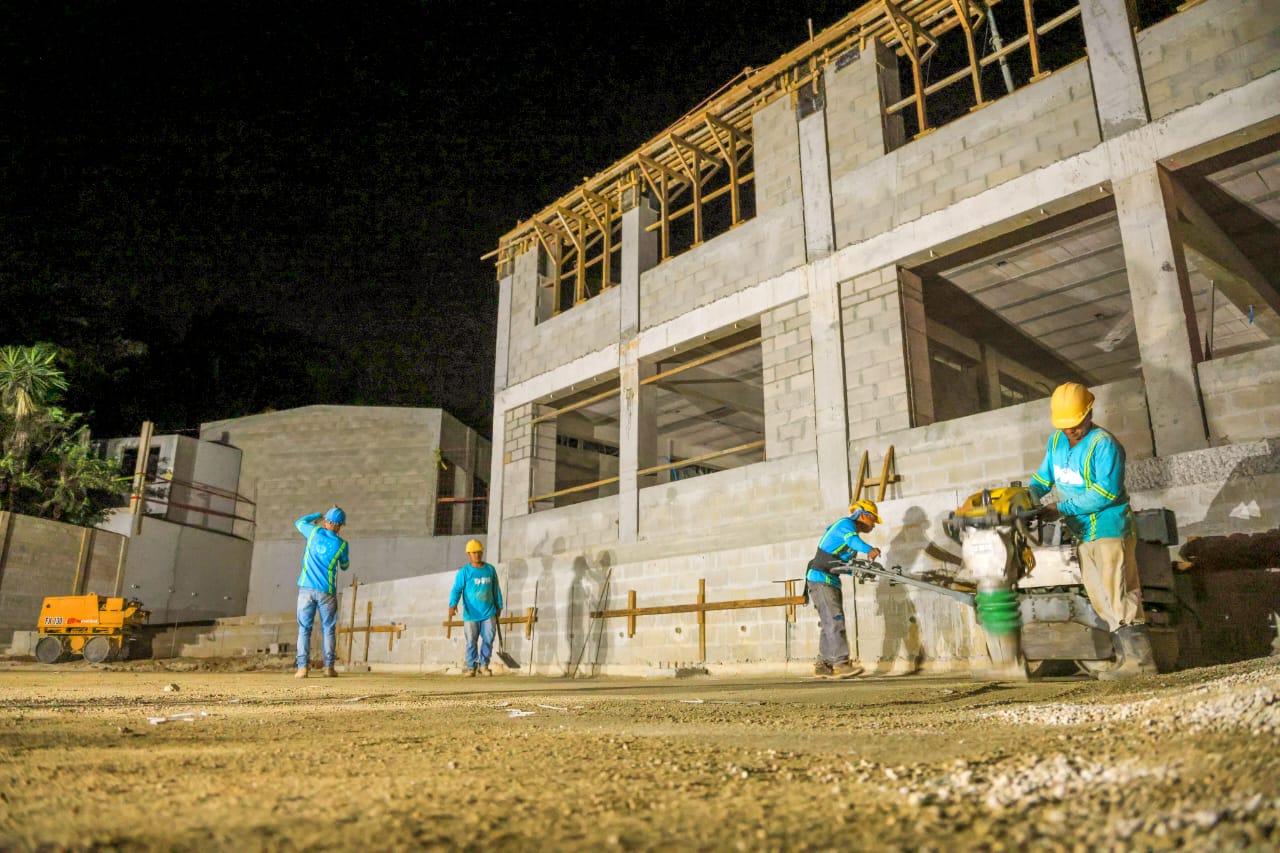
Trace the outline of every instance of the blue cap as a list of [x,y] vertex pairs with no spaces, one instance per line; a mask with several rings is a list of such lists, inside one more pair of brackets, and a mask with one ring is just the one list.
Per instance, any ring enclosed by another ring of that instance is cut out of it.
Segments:
[[341,525],[346,524],[346,514],[341,508],[334,506],[326,511],[323,517],[327,521]]

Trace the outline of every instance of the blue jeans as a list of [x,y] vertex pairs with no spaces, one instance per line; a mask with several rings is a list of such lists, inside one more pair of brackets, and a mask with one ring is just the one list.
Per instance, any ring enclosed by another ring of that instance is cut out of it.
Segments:
[[[472,669],[489,666],[493,640],[495,636],[497,625],[496,617],[489,617],[488,619],[464,622],[466,641],[466,669]],[[476,642],[479,637],[479,652],[477,656]]]
[[312,630],[316,609],[320,611],[324,665],[328,669],[334,666],[336,658],[336,631],[338,616],[337,597],[322,591],[300,587],[298,591],[297,606],[297,618],[299,626],[297,649],[296,666],[300,669],[308,666]]

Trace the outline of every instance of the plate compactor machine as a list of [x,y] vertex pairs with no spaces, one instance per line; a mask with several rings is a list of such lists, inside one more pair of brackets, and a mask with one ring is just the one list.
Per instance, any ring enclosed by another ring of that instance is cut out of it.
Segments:
[[[873,579],[914,586],[950,596],[976,609],[990,663],[974,674],[981,678],[1024,681],[1030,675],[1068,675],[1081,670],[1094,675],[1112,666],[1117,657],[1109,627],[1093,609],[1085,593],[1076,546],[1060,520],[1052,519],[1051,508],[1039,506],[1027,488],[1016,482],[1006,488],[978,491],[944,521],[946,532],[961,545],[961,570],[952,577],[924,580],[867,560],[850,560],[842,570],[860,580]],[[1158,670],[1171,670],[1177,657],[1177,605],[1169,547],[1177,543],[1176,523],[1172,511],[1162,509],[1136,512],[1138,566],[1145,611]]]
[[131,644],[135,642],[150,614],[138,600],[118,597],[104,597],[91,593],[85,595],[46,597],[43,601],[38,628],[39,638],[35,650],[37,659],[43,663],[55,663],[72,654],[80,654],[89,663],[128,658]]

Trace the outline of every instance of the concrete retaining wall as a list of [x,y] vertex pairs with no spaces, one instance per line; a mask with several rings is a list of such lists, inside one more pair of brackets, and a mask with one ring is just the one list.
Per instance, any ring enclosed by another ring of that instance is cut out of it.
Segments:
[[[52,595],[69,595],[92,592],[107,596],[113,593],[125,538],[115,533],[0,511],[0,642],[7,642],[15,630],[34,630],[43,598]],[[81,547],[87,536],[89,544],[84,565],[80,563]]]

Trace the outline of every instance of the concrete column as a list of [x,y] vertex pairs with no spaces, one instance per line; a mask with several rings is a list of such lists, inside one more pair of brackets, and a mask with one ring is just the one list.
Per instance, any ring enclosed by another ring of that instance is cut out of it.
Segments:
[[812,263],[809,299],[814,391],[816,441],[820,495],[824,509],[844,508],[851,494],[849,448],[848,414],[839,288],[834,264],[828,257]]
[[635,542],[639,537],[638,505],[639,479],[636,471],[656,464],[656,411],[652,403],[652,395],[640,382],[657,372],[653,364],[637,360],[634,341],[631,346],[625,347],[620,368],[619,498],[619,542]]
[[1136,20],[1130,9],[1128,0],[1081,0],[1080,6],[1096,108],[1103,140],[1110,139],[1149,122],[1150,117],[1134,34]]
[[834,250],[835,244],[825,109],[820,109],[799,120],[800,169],[807,257],[810,262],[828,256]]
[[638,537],[638,481],[636,470],[653,465],[656,442],[656,415],[649,395],[642,393],[641,379],[653,375],[653,367],[640,362],[637,355],[638,335],[641,323],[640,276],[658,263],[659,241],[657,232],[645,230],[659,218],[648,197],[635,191],[623,202],[630,207],[623,212],[622,225],[619,346],[620,406],[619,421],[619,542],[634,542]]
[[619,340],[627,341],[635,337],[640,330],[640,275],[657,264],[659,248],[659,238],[656,231],[647,231],[647,227],[657,221],[658,213],[651,205],[650,200],[637,192],[630,200],[632,206],[624,212],[622,218],[620,318]]
[[[460,499],[468,499],[474,496],[474,487],[473,460],[468,453],[468,463],[465,468],[460,465],[453,466],[454,483],[453,488],[453,497]],[[470,502],[460,500],[458,503],[453,504],[451,529],[456,534],[462,534],[469,531],[472,506]]]
[[514,272],[498,280],[498,308],[496,328],[495,367],[494,391],[500,391],[508,386],[508,364],[509,356],[512,288],[514,280]]
[[495,401],[492,432],[487,524],[486,547],[486,557],[490,563],[497,563],[501,558],[501,542],[502,520],[504,513],[504,493],[506,446],[506,412],[501,406],[499,401]]
[[1114,191],[1156,455],[1163,456],[1207,447],[1207,433],[1196,367],[1202,356],[1182,245],[1173,234],[1172,205],[1167,205],[1159,169],[1153,165],[1149,170],[1115,181]]

